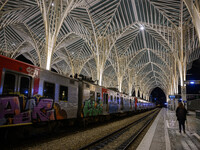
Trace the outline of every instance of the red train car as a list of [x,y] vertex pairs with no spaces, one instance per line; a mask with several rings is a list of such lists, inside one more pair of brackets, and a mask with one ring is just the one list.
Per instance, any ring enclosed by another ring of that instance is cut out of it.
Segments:
[[[20,125],[24,125],[31,124],[35,122],[47,121],[65,119],[66,117],[60,113],[61,109],[59,103],[55,105],[55,99],[52,97],[47,98],[50,94],[46,94],[46,97],[41,97],[41,95],[45,95],[46,90],[44,86],[49,86],[51,89],[50,83],[42,81],[42,88],[40,88],[41,72],[45,72],[45,70],[42,70],[38,67],[15,60],[0,55],[0,127],[4,127]],[[60,90],[62,93],[66,90],[62,88]],[[62,95],[63,97],[66,95]],[[41,90],[41,92],[38,91]],[[78,102],[78,97],[77,100]]]
[[[24,63],[20,61],[14,60],[1,55],[0,56],[0,80],[0,94],[12,92],[19,92],[27,96],[34,95],[38,93],[39,83],[39,76],[40,70],[38,67]],[[31,89],[26,87],[32,86],[31,85],[30,81],[31,83],[30,77],[32,77],[33,85],[33,91],[27,91],[27,89]],[[8,71],[16,72],[14,73],[19,73],[18,76],[13,76],[11,72]],[[11,85],[18,81],[22,82],[21,83],[17,83],[19,86],[16,85],[17,86]],[[2,84],[7,84],[8,87],[5,87],[4,90]],[[1,79],[4,77],[5,75],[5,79]],[[19,85],[24,85],[22,86]],[[2,83],[3,82],[5,83]]]

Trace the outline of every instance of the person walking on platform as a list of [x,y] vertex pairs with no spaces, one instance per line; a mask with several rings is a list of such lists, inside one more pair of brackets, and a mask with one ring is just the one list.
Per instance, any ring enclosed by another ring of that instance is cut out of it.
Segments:
[[183,105],[181,101],[178,105],[177,110],[176,108],[176,113],[177,119],[179,122],[179,131],[181,134],[181,125],[183,129],[184,134],[185,132],[185,124],[187,111]]

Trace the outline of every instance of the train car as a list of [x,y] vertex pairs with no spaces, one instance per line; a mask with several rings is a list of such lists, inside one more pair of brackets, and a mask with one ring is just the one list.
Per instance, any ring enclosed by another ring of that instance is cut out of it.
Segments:
[[129,99],[130,111],[134,111],[135,110],[134,105],[134,97],[130,96],[129,95]]
[[138,99],[139,103],[138,102],[139,108],[137,109],[142,110],[147,110],[151,109],[155,107],[155,104],[149,102],[143,99],[140,98]]
[[131,106],[130,108],[130,103],[129,96],[125,94],[123,94],[124,100],[123,105],[124,103],[124,107],[123,112],[127,112],[132,110],[130,110]]
[[[39,77],[40,69],[34,66],[23,63],[7,58],[3,56],[0,56],[0,89],[0,95],[4,95],[0,97],[0,126],[8,126],[18,124],[30,124],[32,119],[37,119],[38,116],[36,115],[38,111],[36,109],[33,114],[28,110],[27,110],[29,106],[26,106],[26,101],[25,97],[28,97],[34,94],[38,93],[39,81]],[[45,102],[41,104],[46,105],[47,100],[42,100]],[[47,111],[51,109],[52,105],[50,105],[47,110]],[[52,100],[50,98],[49,103],[52,104]],[[49,119],[51,115],[49,112]],[[19,96],[15,95],[18,94]],[[43,118],[42,116],[41,121]]]
[[124,97],[126,97],[125,95],[116,91],[106,88],[102,86],[97,85],[86,81],[80,81],[81,88],[80,86],[79,90],[81,91],[80,98],[80,102],[82,106],[81,115],[81,117],[85,119],[89,119],[89,117],[104,116],[108,116],[110,115],[123,113],[129,111],[130,111],[130,106],[128,102],[126,106],[125,106],[125,102],[126,104]]
[[[102,87],[99,86],[85,81],[78,82],[80,82],[79,85],[79,107],[80,105],[79,110],[78,117],[85,118],[99,116],[104,114],[107,113],[108,102],[108,96],[106,97],[105,98],[103,102],[102,95]],[[107,106],[104,110],[103,103],[104,104],[105,104],[104,106]]]
[[119,108],[117,101],[117,92],[109,89],[108,88],[109,92],[109,114],[113,114],[118,113],[118,106]]
[[[132,97],[114,90],[103,87],[90,82],[68,77],[28,64],[15,60],[0,55],[0,127],[4,127],[13,126],[33,124],[33,123],[50,122],[66,120],[74,121],[91,119],[113,115],[121,114],[140,110],[149,109],[149,104],[142,108],[141,100],[137,100],[137,98]],[[150,108],[154,108],[152,104]]]
[[37,94],[41,95],[46,98],[50,98],[53,100],[55,115],[55,119],[59,120],[66,119],[75,119],[77,118],[78,106],[78,102],[79,98],[78,95],[79,85],[79,81],[75,79],[69,78],[53,72],[42,69],[40,69],[40,74],[39,89]]
[[31,124],[35,122],[41,122],[58,120],[67,119],[76,119],[78,110],[78,90],[79,84],[78,80],[73,79],[65,77],[56,73],[45,70],[22,62],[1,56],[0,57],[0,93],[1,97],[0,98],[0,127],[4,126],[21,125]]

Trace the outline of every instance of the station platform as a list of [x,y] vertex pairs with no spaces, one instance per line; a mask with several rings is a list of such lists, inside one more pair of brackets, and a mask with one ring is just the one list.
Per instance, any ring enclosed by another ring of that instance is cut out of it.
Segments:
[[154,121],[146,134],[137,149],[138,150],[200,150],[200,119],[197,119],[196,116],[195,112],[189,111],[187,117],[187,121],[185,125],[186,129],[186,133],[179,133],[179,127],[175,112],[170,110],[166,108],[162,108],[160,112]]

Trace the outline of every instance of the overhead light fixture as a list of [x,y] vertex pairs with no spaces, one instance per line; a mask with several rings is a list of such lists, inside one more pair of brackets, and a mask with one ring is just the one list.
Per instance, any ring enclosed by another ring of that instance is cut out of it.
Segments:
[[54,6],[54,3],[52,3],[52,6]]
[[144,30],[146,28],[144,26],[140,26],[140,30]]

